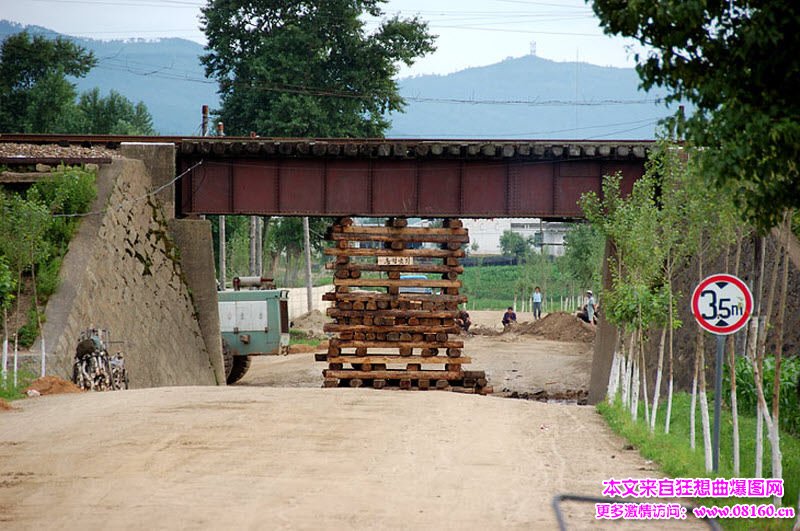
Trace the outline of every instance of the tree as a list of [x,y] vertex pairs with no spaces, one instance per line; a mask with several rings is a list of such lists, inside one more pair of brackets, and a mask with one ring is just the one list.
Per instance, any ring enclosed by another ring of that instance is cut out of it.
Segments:
[[531,245],[534,243],[532,237],[526,238],[519,234],[510,230],[505,230],[501,236],[500,241],[502,255],[511,256],[518,260],[522,260],[528,257],[531,252]]
[[605,241],[604,235],[591,224],[575,224],[566,235],[564,242],[565,246],[564,261],[567,272],[580,286],[589,287],[599,286],[601,282],[602,263]]
[[695,106],[695,113],[684,122],[680,113],[674,121],[685,133],[688,141],[704,148],[701,155],[706,180],[718,184],[729,184],[743,215],[762,228],[778,225],[785,209],[800,206],[800,109],[800,54],[800,2],[707,2],[700,0],[662,0],[655,2],[631,2],[624,0],[593,0],[593,8],[608,33],[636,38],[650,49],[644,57],[636,53],[637,69],[645,89],[655,86],[666,87],[671,91],[666,101],[687,101]]
[[82,77],[97,63],[93,54],[63,38],[51,40],[41,36],[31,36],[25,31],[6,38],[0,49],[0,132],[66,132],[71,130],[76,93],[74,85],[67,80],[67,76]]
[[6,257],[0,254],[0,309],[2,309],[2,324],[3,330],[2,351],[2,366],[0,369],[2,376],[2,383],[5,387],[7,377],[8,335],[8,311],[14,298],[14,294],[16,286],[16,281],[11,270],[6,262]]
[[155,135],[152,122],[152,118],[146,106],[141,102],[134,104],[124,96],[112,89],[107,97],[101,96],[98,87],[81,94],[77,106],[78,118],[75,132],[85,134]]
[[208,40],[208,53],[201,57],[207,76],[217,79],[223,107],[218,112],[228,131],[239,135],[255,131],[263,135],[334,137],[380,137],[388,126],[386,116],[389,112],[402,110],[404,104],[394,79],[400,62],[410,65],[419,57],[434,50],[433,37],[427,32],[427,24],[416,18],[402,19],[397,16],[383,19],[374,33],[366,33],[364,16],[381,17],[383,0],[285,0],[280,2],[261,0],[210,0],[202,10],[201,24]]

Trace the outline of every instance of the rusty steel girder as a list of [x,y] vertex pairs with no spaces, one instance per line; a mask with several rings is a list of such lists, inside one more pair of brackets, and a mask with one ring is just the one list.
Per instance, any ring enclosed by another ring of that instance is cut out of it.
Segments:
[[621,172],[623,176],[623,191],[627,192],[643,172],[643,161],[493,161],[437,160],[279,159],[261,160],[243,159],[207,159],[180,180],[178,204],[179,215],[218,214],[330,216],[395,216],[492,218],[497,217],[537,217],[547,219],[581,218],[582,213],[576,202],[584,192],[594,191],[600,194],[602,176]]

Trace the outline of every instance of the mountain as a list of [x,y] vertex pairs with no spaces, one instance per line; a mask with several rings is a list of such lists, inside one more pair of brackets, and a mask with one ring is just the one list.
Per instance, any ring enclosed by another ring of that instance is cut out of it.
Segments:
[[[404,113],[392,113],[388,137],[445,138],[554,138],[563,139],[626,138],[649,139],[654,137],[655,121],[671,112],[662,104],[655,101],[663,94],[638,90],[639,80],[635,70],[599,66],[583,63],[559,63],[530,55],[487,66],[470,68],[447,75],[429,75],[400,79],[397,84],[408,103]],[[199,133],[201,105],[208,104],[213,110],[219,103],[215,82],[206,79],[199,60],[204,48],[195,42],[176,38],[153,40],[99,40],[67,37],[95,54],[98,64],[86,77],[75,81],[80,92],[98,86],[104,95],[113,88],[135,102],[144,101],[153,116],[155,129],[163,135],[191,135]],[[57,32],[36,26],[24,26],[0,19],[0,39],[26,29],[30,32],[56,37]]]
[[[135,102],[143,101],[153,116],[154,128],[162,135],[183,135],[200,134],[202,104],[208,104],[213,108],[218,105],[219,99],[216,93],[216,83],[205,78],[203,68],[199,61],[199,55],[203,53],[203,46],[192,41],[176,38],[153,40],[117,40],[105,41],[72,37],[67,38],[93,52],[98,61],[97,65],[86,77],[75,80],[79,93],[97,86],[105,96],[112,88]],[[52,30],[36,26],[24,26],[0,19],[0,41],[7,36],[27,29],[31,34],[41,34],[54,38],[60,35]]]
[[467,69],[444,76],[430,75],[399,80],[401,92],[408,101],[406,113],[392,115],[392,136],[484,138],[551,138],[566,139],[623,138],[654,139],[655,121],[672,112],[656,100],[665,94],[656,92],[646,93],[638,89],[639,79],[634,69],[602,67],[584,63],[559,63],[530,55],[524,57],[507,59],[497,64]]

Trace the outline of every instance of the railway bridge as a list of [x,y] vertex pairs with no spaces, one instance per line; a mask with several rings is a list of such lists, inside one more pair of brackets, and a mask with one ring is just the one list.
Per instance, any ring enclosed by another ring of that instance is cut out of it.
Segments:
[[[628,192],[643,173],[647,153],[654,143],[645,141],[408,140],[196,138],[177,142],[177,171],[182,177],[175,188],[176,215],[222,214],[385,217],[392,216],[485,218],[508,217],[535,217],[547,220],[579,219],[583,216],[577,203],[582,194],[592,190],[602,196],[602,176],[621,173],[623,194]],[[595,342],[589,400],[593,403],[604,398],[614,347],[614,329],[602,321]]]
[[[623,194],[628,192],[643,173],[648,152],[654,142],[630,140],[588,141],[552,140],[331,139],[254,138],[78,136],[0,135],[0,141],[70,145],[120,147],[127,158],[142,158],[149,167],[158,196],[176,218],[193,218],[208,215],[332,216],[470,218],[535,217],[547,220],[581,219],[582,215],[577,203],[582,194],[591,191],[601,194],[602,176],[621,173]],[[601,322],[595,346],[589,401],[600,400],[605,392],[613,348],[613,329]]]

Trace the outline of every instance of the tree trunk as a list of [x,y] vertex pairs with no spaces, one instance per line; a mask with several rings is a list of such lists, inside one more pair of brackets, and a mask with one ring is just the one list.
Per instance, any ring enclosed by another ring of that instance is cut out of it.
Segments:
[[669,433],[670,429],[673,392],[674,373],[673,372],[673,341],[674,323],[672,282],[671,266],[668,273],[669,291],[668,295],[669,313],[668,325],[669,373],[668,391],[667,402],[667,406],[665,422],[665,433]]
[[8,371],[7,367],[8,357],[8,349],[9,345],[8,338],[8,321],[7,308],[3,307],[3,333],[2,356],[2,380],[4,387],[7,382]]
[[36,315],[38,331],[40,338],[41,355],[40,360],[40,377],[44,377],[46,373],[46,358],[45,341],[42,328],[41,314],[40,313],[38,303],[38,296],[35,270],[36,268],[35,264],[31,264],[32,283],[34,308]]
[[646,368],[645,351],[643,342],[644,332],[640,330],[640,366],[641,374],[642,396],[644,403],[644,420],[646,424],[650,416],[648,390],[647,385]]
[[666,333],[667,329],[663,327],[659,343],[659,353],[657,371],[654,387],[654,392],[650,422],[650,429],[651,433],[655,431],[655,427],[662,376],[662,371],[665,348]]
[[[738,405],[736,383],[736,353],[734,335],[728,335],[728,353],[730,384],[730,401],[732,421],[733,472],[734,477],[739,477],[740,473],[740,443],[738,417]],[[737,236],[736,251],[734,261],[734,275],[738,277],[740,268],[743,235],[739,232]],[[746,334],[747,329],[743,330]]]
[[630,405],[631,419],[635,422],[638,417],[638,406],[640,387],[639,354],[637,347],[638,340],[637,336],[639,331],[635,329],[631,347],[631,357],[632,361],[631,366],[631,375],[632,379],[630,397]]
[[20,301],[22,286],[22,271],[20,267],[18,274],[16,306],[15,311],[15,322],[17,327],[14,331],[14,343],[13,366],[13,382],[15,389],[18,382],[18,333]]
[[[783,267],[779,300],[778,305],[778,313],[775,332],[777,343],[775,354],[773,385],[772,414],[771,422],[772,426],[770,437],[772,462],[772,479],[782,479],[782,465],[781,460],[779,415],[780,411],[780,393],[781,371],[784,337],[785,310],[787,299],[789,260],[788,241],[791,230],[792,211],[785,213],[784,223],[781,229],[783,261]],[[781,498],[775,495],[772,500],[775,505],[781,505]]]
[[[781,247],[779,242],[777,247],[778,255],[774,261],[770,277],[766,306],[762,307],[764,314],[758,336],[758,349],[756,355],[756,368],[754,375],[757,392],[763,396],[763,365],[766,349],[767,337],[773,311],[776,287],[781,257]],[[757,408],[756,443],[756,452],[755,477],[763,477],[763,428],[764,420],[767,420],[767,434],[772,442],[770,427],[769,411],[765,401],[762,405],[760,398]]]
[[694,371],[692,383],[692,387],[690,407],[690,448],[695,451],[696,448],[696,405],[697,399],[698,377],[698,363],[699,361],[697,352],[695,353],[694,364]]
[[613,354],[612,363],[607,391],[607,399],[609,404],[614,404],[619,391],[619,387],[621,374],[620,368],[622,357],[620,353],[622,332],[619,328],[617,330]]

